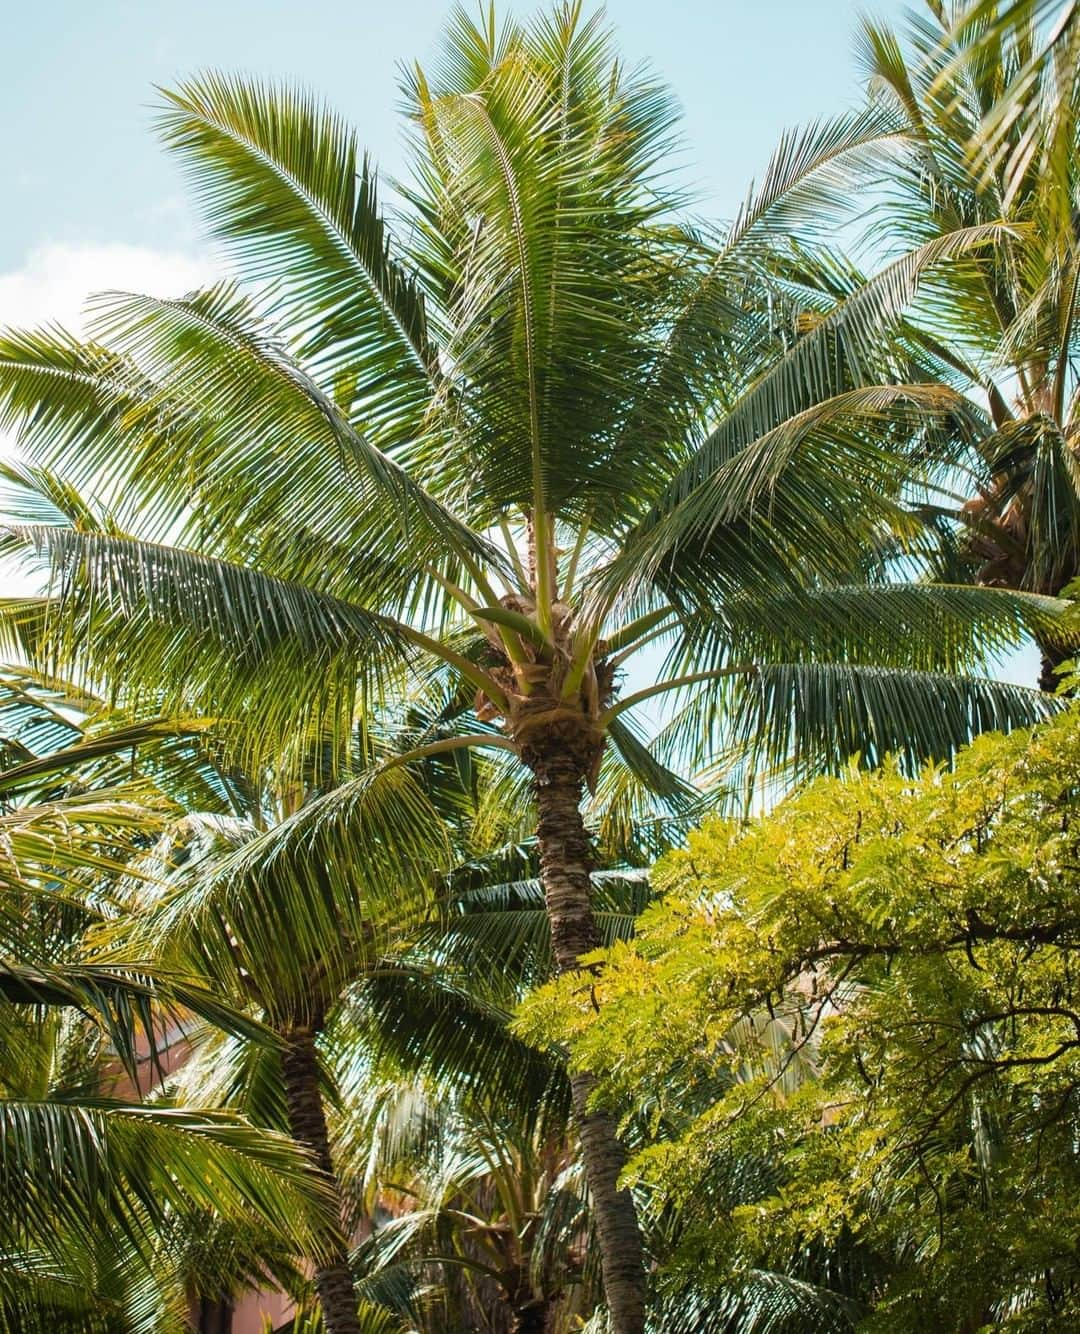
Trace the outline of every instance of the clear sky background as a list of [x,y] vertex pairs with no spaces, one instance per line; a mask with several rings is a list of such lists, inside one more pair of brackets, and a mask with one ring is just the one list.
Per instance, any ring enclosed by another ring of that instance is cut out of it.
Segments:
[[[396,84],[398,62],[429,57],[450,4],[445,0],[45,0],[7,0],[0,63],[6,129],[0,155],[6,198],[0,213],[0,275],[18,272],[44,245],[130,245],[191,254],[199,250],[198,224],[185,199],[176,167],[158,148],[150,127],[154,87],[212,67],[296,80],[319,91],[356,125],[386,174],[403,168]],[[687,176],[701,188],[703,211],[730,216],[784,128],[854,103],[860,96],[851,40],[860,10],[898,17],[903,9],[895,0],[667,0],[611,0],[606,9],[627,61],[648,60],[676,90],[685,108]]]
[[[36,0],[0,0],[4,21],[0,65],[0,99],[6,127],[0,154],[0,327],[58,319],[76,328],[88,292],[116,287],[173,296],[220,274],[221,266],[205,241],[174,162],[161,151],[152,131],[155,85],[168,85],[209,67],[291,80],[315,89],[351,121],[387,177],[405,170],[397,87],[398,64],[432,56],[450,0]],[[856,104],[862,96],[852,39],[862,12],[901,23],[908,5],[895,0],[608,0],[607,13],[627,62],[648,61],[675,90],[684,109],[683,171],[697,194],[696,211],[717,218],[731,217],[784,129]],[[1031,681],[1033,658],[1029,653],[1010,663],[1001,674]],[[510,7],[520,15],[533,8],[520,0]]]

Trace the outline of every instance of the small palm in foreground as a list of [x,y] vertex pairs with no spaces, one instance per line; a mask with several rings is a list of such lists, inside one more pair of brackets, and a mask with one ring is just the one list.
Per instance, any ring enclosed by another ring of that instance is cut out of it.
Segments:
[[[51,498],[40,524],[11,531],[9,544],[46,552],[57,578],[50,600],[7,609],[29,653],[109,681],[131,703],[207,708],[234,721],[247,757],[287,754],[293,737],[324,729],[333,756],[358,694],[392,696],[410,676],[451,669],[471,695],[471,727],[418,748],[416,756],[484,745],[505,750],[534,785],[542,879],[556,962],[565,971],[596,945],[582,795],[611,757],[663,798],[686,792],[664,760],[695,769],[721,752],[812,768],[850,755],[946,753],[976,729],[1030,721],[1046,707],[1036,693],[957,675],[1057,611],[1051,598],[889,583],[883,551],[917,538],[899,488],[923,453],[920,422],[966,409],[952,390],[907,381],[911,359],[890,346],[889,331],[928,268],[994,236],[994,223],[944,237],[870,281],[832,314],[806,325],[780,285],[766,295],[778,236],[834,199],[847,165],[893,142],[896,120],[874,110],[789,136],[736,222],[718,234],[679,221],[667,167],[674,115],[666,92],[615,62],[605,32],[572,4],[524,29],[453,15],[438,72],[405,81],[417,166],[397,237],[378,209],[374,176],[347,128],[304,95],[211,76],[167,96],[161,128],[189,168],[215,230],[261,289],[220,287],[175,301],[114,294],[100,300],[93,344],[50,331],[9,335],[0,347],[0,397]],[[571,1086],[614,1329],[641,1330],[645,1290],[640,1239],[612,1115],[590,1103],[591,1078],[577,1071]],[[661,753],[646,749],[623,715],[663,691],[684,692]],[[625,665],[650,642],[668,651],[657,681],[620,697]],[[74,502],[70,482],[100,496],[95,513]]]
[[[151,784],[130,775],[132,746],[142,744],[153,758],[175,761],[178,736],[161,722],[81,728],[73,722],[87,698],[44,689],[31,675],[6,670],[0,678],[0,982],[0,1325],[23,1330],[182,1331],[192,1286],[234,1281],[237,1275],[290,1274],[296,1246],[320,1254],[332,1223],[331,1203],[309,1157],[285,1135],[268,1133],[241,1116],[212,1107],[139,1099],[139,1087],[160,1071],[168,1036],[180,1015],[200,1017],[258,1045],[271,1040],[266,1031],[187,978],[104,962],[86,947],[87,932],[122,910],[138,879],[131,869],[170,812]],[[214,1237],[216,1247],[199,1257],[195,1234]]]
[[476,1328],[495,1334],[538,1334],[571,1328],[595,1306],[596,1266],[588,1264],[587,1209],[579,1166],[568,1157],[564,1135],[547,1136],[504,1113],[484,1116],[462,1099],[425,1097],[423,1088],[401,1084],[386,1089],[366,1088],[366,1105],[349,1105],[349,1111],[371,1139],[363,1162],[380,1193],[397,1207],[359,1246],[355,1263],[374,1282],[440,1280],[437,1302],[430,1302],[425,1328]]
[[[183,975],[200,978],[205,988],[244,1012],[255,1013],[278,1040],[275,1052],[247,1042],[239,1050],[239,1072],[221,1066],[219,1024],[196,1036],[209,1050],[217,1096],[208,1099],[206,1086],[193,1085],[196,1100],[223,1104],[293,1137],[309,1154],[322,1174],[337,1225],[319,1252],[306,1251],[327,1334],[357,1329],[357,1299],[347,1260],[344,1204],[327,1126],[326,1091],[329,1086],[319,1046],[344,993],[392,951],[396,938],[422,920],[445,832],[405,771],[398,768],[373,789],[341,799],[336,789],[320,794],[296,781],[284,785],[268,770],[255,779],[232,774],[240,818],[193,812],[171,827],[147,862],[158,869],[158,893],[113,925],[106,945],[109,959],[151,960]],[[198,1063],[177,1078],[191,1091]],[[393,847],[393,866],[378,850]]]

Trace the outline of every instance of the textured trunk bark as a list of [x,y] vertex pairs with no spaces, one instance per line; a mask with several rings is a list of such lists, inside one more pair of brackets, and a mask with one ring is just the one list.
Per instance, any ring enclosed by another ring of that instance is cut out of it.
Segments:
[[[553,750],[534,762],[541,875],[556,965],[560,974],[576,968],[578,957],[597,947],[598,939],[590,902],[589,843],[580,812],[584,778],[578,757]],[[603,1278],[613,1334],[640,1334],[644,1330],[645,1282],[642,1243],[632,1196],[616,1184],[625,1159],[612,1116],[586,1108],[595,1081],[585,1072],[571,1078],[572,1101],[600,1244]]]
[[[282,1056],[283,1078],[291,1133],[296,1140],[311,1150],[320,1168],[332,1184],[335,1196],[340,1206],[340,1191],[330,1156],[328,1134],[321,1095],[314,1029],[298,1027],[286,1035],[287,1045]],[[315,1270],[314,1281],[327,1334],[360,1334],[356,1295],[348,1265],[345,1243],[339,1240]]]

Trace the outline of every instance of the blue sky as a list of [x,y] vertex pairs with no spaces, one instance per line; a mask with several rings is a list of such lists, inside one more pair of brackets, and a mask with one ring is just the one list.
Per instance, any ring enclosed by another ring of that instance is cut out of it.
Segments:
[[[33,250],[49,244],[129,244],[169,250],[196,249],[199,237],[174,165],[162,155],[149,129],[155,87],[212,66],[298,80],[318,90],[358,127],[361,137],[389,173],[401,168],[395,65],[429,55],[450,4],[444,0],[69,0],[24,0],[7,8],[1,66],[8,131],[1,156],[8,204],[0,213],[0,274],[15,271]],[[903,12],[899,0],[683,0],[610,0],[607,11],[628,61],[649,60],[676,90],[686,108],[687,170],[710,213],[730,215],[783,128],[852,103],[860,95],[851,39],[860,10],[896,17]]]

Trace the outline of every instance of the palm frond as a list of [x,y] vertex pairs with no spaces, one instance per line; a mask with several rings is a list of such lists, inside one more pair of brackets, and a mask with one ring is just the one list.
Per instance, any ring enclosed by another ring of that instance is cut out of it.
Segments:
[[352,604],[319,593],[309,587],[180,548],[157,545],[127,537],[46,527],[5,530],[4,544],[9,552],[42,558],[50,570],[53,595],[44,600],[9,600],[2,617],[22,648],[22,657],[55,673],[78,676],[92,691],[104,680],[124,680],[127,707],[189,714],[203,708],[233,723],[237,736],[257,749],[257,740],[281,754],[294,734],[318,727],[340,735],[348,731],[360,678],[376,683],[380,669],[405,653],[392,622]]
[[111,961],[157,959],[193,976],[206,977],[229,994],[247,994],[277,1021],[294,1023],[324,1012],[346,983],[372,965],[400,933],[415,925],[429,908],[440,864],[449,860],[444,825],[408,772],[398,768],[373,772],[314,799],[288,819],[217,859],[212,846],[193,853],[170,875],[176,886],[144,915],[118,927],[106,957]]
[[1029,641],[1032,636],[1069,636],[1063,620],[1069,604],[1059,599],[1003,589],[929,583],[897,583],[811,588],[797,592],[730,599],[714,616],[687,623],[685,638],[673,648],[669,660],[676,671],[690,666],[777,660],[830,661],[952,673],[971,671]]
[[871,767],[892,754],[912,768],[929,759],[949,759],[962,745],[981,732],[1030,726],[1055,710],[1055,699],[1038,690],[986,679],[840,663],[766,664],[743,677],[732,689],[722,730],[738,751],[771,768],[788,766],[797,776],[840,767],[847,758],[857,755]]
[[858,386],[874,384],[883,338],[915,296],[924,277],[933,268],[981,247],[991,246],[1016,233],[1015,225],[995,221],[958,229],[935,238],[884,267],[809,329],[771,370],[767,371],[720,423],[673,482],[668,506],[688,495],[747,443],[826,399]]
[[40,1245],[63,1227],[92,1231],[126,1218],[128,1236],[139,1245],[140,1219],[164,1225],[169,1209],[203,1208],[240,1222],[254,1215],[281,1234],[318,1253],[331,1225],[327,1192],[305,1153],[288,1139],[254,1127],[230,1115],[102,1101],[77,1104],[52,1101],[26,1102],[0,1098],[0,1197],[7,1203],[0,1229],[10,1243],[31,1239]]
[[250,278],[279,282],[277,312],[288,324],[302,357],[316,365],[324,384],[348,385],[347,414],[384,446],[416,437],[430,403],[442,390],[442,374],[427,322],[424,298],[405,255],[400,257],[378,203],[375,171],[358,150],[355,135],[339,118],[303,91],[209,73],[164,93],[158,127],[167,146],[182,156],[216,237],[228,244]]
[[481,1002],[461,988],[444,982],[435,972],[403,965],[383,966],[356,989],[349,1003],[349,1022],[368,1045],[374,1057],[440,1084],[464,1091],[484,1105],[513,1111],[532,1123],[563,1127],[569,1114],[569,1083],[563,1067],[548,1054],[538,1051],[510,1033],[508,1012]]

